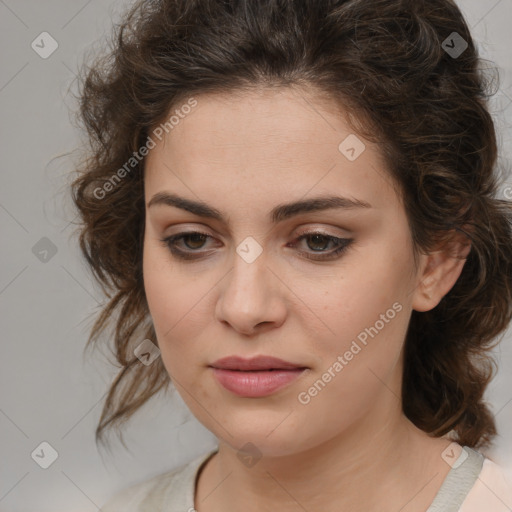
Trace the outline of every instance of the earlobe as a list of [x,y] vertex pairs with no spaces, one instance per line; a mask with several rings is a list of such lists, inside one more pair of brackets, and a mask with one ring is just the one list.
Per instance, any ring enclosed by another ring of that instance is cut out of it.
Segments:
[[439,250],[423,255],[419,268],[418,275],[418,284],[415,290],[412,305],[413,309],[420,312],[424,312],[435,308],[446,294],[451,290],[462,272],[465,263],[471,249],[471,243],[465,234],[456,233],[454,237]]

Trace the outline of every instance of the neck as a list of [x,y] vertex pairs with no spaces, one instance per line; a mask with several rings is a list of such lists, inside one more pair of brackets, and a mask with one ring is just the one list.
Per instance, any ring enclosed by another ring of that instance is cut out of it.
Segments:
[[200,512],[214,512],[222,510],[244,510],[244,512],[269,511],[295,512],[300,509],[330,512],[343,510],[372,512],[379,511],[423,512],[433,500],[450,468],[441,458],[442,451],[450,444],[449,440],[432,438],[417,428],[402,414],[400,401],[390,392],[388,400],[384,400],[356,425],[324,443],[311,449],[285,456],[275,457],[264,456],[249,468],[241,463],[234,448],[221,441],[218,452],[204,468],[198,483],[196,503]]

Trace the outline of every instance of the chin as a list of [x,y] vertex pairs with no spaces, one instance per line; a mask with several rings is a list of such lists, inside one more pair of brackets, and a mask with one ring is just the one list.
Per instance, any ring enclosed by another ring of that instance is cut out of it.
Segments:
[[[261,413],[255,413],[254,417],[237,417],[221,423],[224,428],[211,424],[211,417],[205,427],[214,433],[217,438],[228,445],[241,456],[246,452],[257,457],[278,457],[292,455],[313,447],[317,444],[303,437],[305,433],[296,426],[292,425],[285,425],[286,422],[281,423],[286,414],[282,415],[277,422],[273,414],[266,418]],[[256,414],[259,418],[256,422]]]

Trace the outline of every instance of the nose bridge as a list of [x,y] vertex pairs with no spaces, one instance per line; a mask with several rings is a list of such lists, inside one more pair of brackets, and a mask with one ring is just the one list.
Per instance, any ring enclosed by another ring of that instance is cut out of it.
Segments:
[[261,254],[253,260],[249,259],[245,259],[244,255],[239,253],[245,251],[250,255],[251,247],[247,252],[247,244],[244,242],[239,245],[233,259],[233,268],[228,277],[228,284],[225,292],[230,295],[233,299],[244,302],[249,306],[255,307],[259,307],[258,303],[261,302],[264,297],[268,292],[267,288],[270,284],[268,280],[268,276],[269,272],[266,266],[267,262],[265,257]]
[[267,259],[262,252],[254,258],[255,245],[251,246],[251,241],[244,241],[237,248],[237,252],[233,258],[233,268],[228,274],[221,290],[217,306],[217,319],[227,322],[236,329],[245,332],[251,332],[257,324],[267,322],[276,323],[283,319],[284,309],[283,299],[280,295],[280,290],[271,271],[267,267]]

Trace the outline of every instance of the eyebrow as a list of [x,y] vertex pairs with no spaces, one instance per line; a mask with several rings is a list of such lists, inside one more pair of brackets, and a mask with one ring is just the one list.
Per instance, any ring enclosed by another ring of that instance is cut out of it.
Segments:
[[[304,213],[334,209],[372,208],[370,204],[364,201],[337,196],[322,196],[309,199],[278,205],[271,211],[269,217],[274,224],[285,220],[297,215]],[[158,205],[162,205],[180,208],[198,216],[214,219],[223,222],[227,222],[221,211],[205,203],[191,200],[172,194],[165,192],[159,192],[152,197],[148,204],[148,209],[153,206]]]

